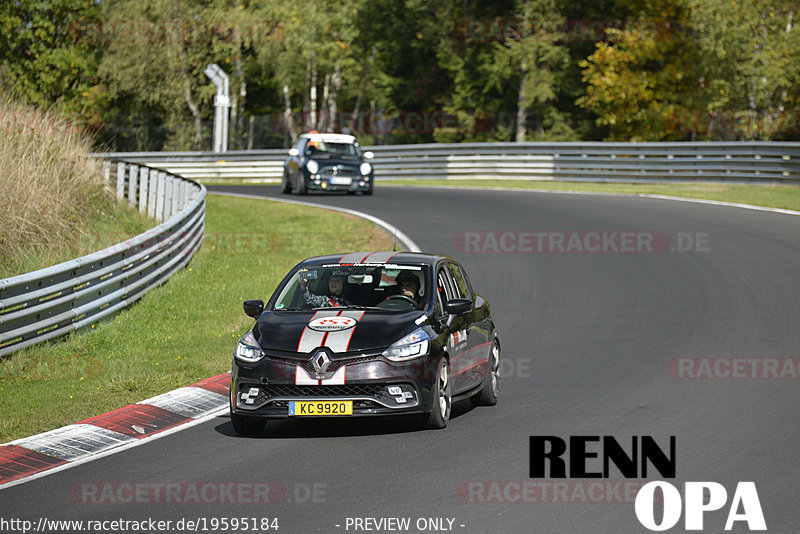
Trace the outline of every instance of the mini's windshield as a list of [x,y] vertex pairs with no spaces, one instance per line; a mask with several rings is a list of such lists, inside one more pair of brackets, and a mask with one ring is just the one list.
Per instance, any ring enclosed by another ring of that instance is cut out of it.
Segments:
[[336,143],[310,140],[307,144],[305,150],[305,155],[307,156],[354,157],[361,157],[361,152],[357,144],[345,143]]
[[381,264],[347,265],[331,264],[305,267],[295,271],[278,290],[278,296],[273,306],[273,310],[307,310],[332,307],[347,307],[404,311],[427,308],[430,298],[430,286],[427,269],[417,265]]

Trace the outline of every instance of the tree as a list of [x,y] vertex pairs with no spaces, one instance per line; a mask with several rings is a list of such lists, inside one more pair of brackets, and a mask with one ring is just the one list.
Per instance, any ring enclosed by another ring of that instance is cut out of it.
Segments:
[[96,73],[101,49],[92,38],[99,23],[100,10],[98,4],[91,0],[59,0],[44,2],[32,0],[17,0],[0,3],[0,63],[5,84],[11,86],[16,97],[28,103],[47,108],[53,108],[68,115],[79,124],[90,128],[97,127],[95,91],[97,83]]
[[595,52],[579,64],[583,70],[583,80],[587,83],[586,94],[577,100],[578,105],[596,113],[598,125],[609,128],[609,140],[632,141],[657,141],[675,138],[674,125],[678,117],[689,108],[697,85],[694,69],[697,59],[692,52],[692,47],[686,46],[686,37],[683,33],[687,19],[682,0],[661,0],[655,3],[644,4],[637,22],[624,28],[606,30],[610,41],[597,43]]

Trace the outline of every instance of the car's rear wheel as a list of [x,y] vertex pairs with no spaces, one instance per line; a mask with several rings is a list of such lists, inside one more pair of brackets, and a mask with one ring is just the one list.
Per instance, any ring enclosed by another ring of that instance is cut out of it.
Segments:
[[433,393],[433,406],[431,412],[423,416],[423,422],[427,428],[432,429],[444,428],[449,420],[452,403],[452,389],[449,364],[443,356],[437,366],[437,373]]
[[283,176],[281,193],[286,194],[291,193],[292,189],[290,179],[286,171],[284,171]]
[[477,394],[471,397],[472,406],[482,405],[489,406],[496,405],[498,400],[500,381],[500,347],[496,340],[492,346],[489,357],[489,365],[487,373],[484,378],[481,391]]
[[262,418],[255,418],[241,415],[231,412],[230,415],[231,421],[235,432],[240,435],[250,436],[259,434],[263,432],[267,424],[267,420]]

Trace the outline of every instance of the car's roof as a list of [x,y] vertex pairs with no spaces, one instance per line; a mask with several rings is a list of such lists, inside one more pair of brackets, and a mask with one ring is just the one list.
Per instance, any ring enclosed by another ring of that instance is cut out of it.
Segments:
[[307,259],[302,262],[303,265],[313,265],[336,264],[344,265],[361,264],[421,264],[430,265],[434,264],[441,259],[452,259],[447,256],[427,253],[388,251],[365,251],[363,252],[344,253],[329,255],[312,257]]
[[356,142],[356,138],[352,135],[346,134],[324,133],[305,133],[300,135],[301,138],[306,138],[312,141],[331,143],[353,144]]

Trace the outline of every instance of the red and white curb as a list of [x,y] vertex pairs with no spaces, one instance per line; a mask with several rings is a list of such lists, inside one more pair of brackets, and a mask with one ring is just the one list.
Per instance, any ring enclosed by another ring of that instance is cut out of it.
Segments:
[[227,409],[230,389],[230,373],[225,373],[167,393],[73,424],[34,436],[16,440],[0,446],[0,490],[53,471],[63,469],[118,450],[136,445],[143,439],[155,436],[163,436],[180,427],[198,423]]

